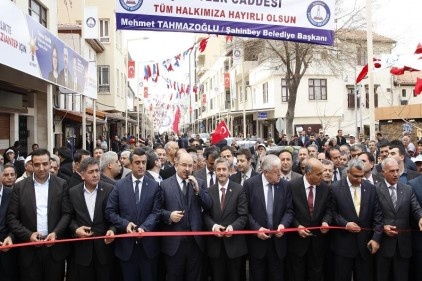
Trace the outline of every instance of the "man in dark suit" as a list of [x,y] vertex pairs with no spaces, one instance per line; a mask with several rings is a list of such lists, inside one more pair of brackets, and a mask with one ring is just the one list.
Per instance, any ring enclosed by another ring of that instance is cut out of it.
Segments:
[[408,169],[405,162],[406,156],[406,152],[404,146],[400,145],[390,145],[389,150],[389,156],[387,157],[393,158],[397,161],[399,168],[399,182],[405,184],[410,180],[414,179],[420,175],[419,173],[413,170]]
[[82,241],[73,243],[74,248],[73,253],[73,261],[75,264],[75,280],[113,280],[113,272],[116,268],[115,260],[111,246],[108,246],[113,240],[116,229],[107,222],[104,217],[105,209],[109,195],[114,187],[104,182],[100,182],[99,161],[91,157],[87,157],[79,164],[80,172],[83,182],[69,189],[69,198],[71,206],[72,218],[69,227],[72,234],[79,238],[98,236],[110,236],[111,239]]
[[363,179],[368,181],[372,184],[375,185],[384,179],[383,178],[383,177],[372,172],[373,170],[374,165],[375,161],[373,154],[372,154],[368,152],[362,152],[358,155],[358,159],[360,159],[364,164],[364,170],[365,174]]
[[74,153],[74,167],[72,175],[69,179],[67,183],[69,188],[73,187],[73,186],[77,185],[83,181],[80,175],[80,163],[85,159],[91,156],[89,150],[79,149]]
[[303,147],[305,147],[306,143],[309,142],[309,136],[307,135],[305,130],[302,130],[299,137],[297,141],[299,143],[296,145]]
[[[13,234],[9,230],[6,223],[6,217],[8,205],[10,200],[12,196],[12,189],[6,187],[0,184],[0,275],[3,281],[17,281],[19,273],[18,267],[17,254],[17,249],[7,250],[2,250],[2,246],[7,246],[13,244]],[[0,171],[0,179],[2,176],[2,171]]]
[[[119,233],[150,232],[156,230],[161,210],[161,195],[158,183],[145,176],[147,158],[145,150],[140,148],[135,148],[130,155],[130,159],[132,168],[132,174],[116,182],[114,188],[109,197],[106,209],[106,219],[116,228]],[[115,242],[115,254],[120,261],[124,281],[131,281],[146,280],[153,281],[157,280],[158,266],[158,255],[160,250],[159,239],[155,237],[144,237],[140,239],[133,238],[119,239]]]
[[73,85],[73,78],[70,71],[69,66],[69,56],[67,47],[64,47],[63,50],[63,64],[64,68],[60,71],[58,78],[58,83],[62,86],[72,89]]
[[237,173],[230,176],[230,181],[243,185],[244,181],[260,173],[255,172],[252,166],[252,155],[249,149],[245,148],[242,148],[237,151],[237,168],[238,172]]
[[284,228],[288,228],[292,224],[294,217],[291,192],[286,181],[280,181],[281,171],[281,161],[276,155],[268,155],[263,158],[261,169],[262,168],[263,174],[251,178],[245,181],[244,186],[248,201],[249,217],[249,228],[252,230],[262,231],[275,230],[279,231],[275,235],[263,232],[256,235],[249,235],[247,238],[250,263],[250,271],[253,281],[266,280],[273,281],[284,280],[284,260],[286,253],[286,238],[283,231]]
[[340,150],[337,148],[334,147],[329,149],[326,152],[326,159],[327,159],[333,162],[334,166],[333,173],[333,178],[332,180],[333,182],[338,181],[342,178],[342,174],[344,167],[342,167],[340,155]]
[[174,165],[175,165],[175,160],[177,152],[179,148],[178,143],[174,141],[170,141],[165,144],[164,148],[166,153],[167,160],[165,164],[164,163],[163,168],[160,172],[160,174],[164,180],[174,175],[176,172]]
[[[26,178],[15,185],[13,189],[13,195],[9,203],[9,208],[7,218],[7,222],[9,229],[16,238],[16,242],[38,242],[42,240],[49,241],[53,244],[55,240],[63,238],[70,221],[70,209],[68,197],[68,192],[65,181],[57,177],[50,174],[50,153],[46,150],[41,148],[33,152],[32,159],[34,170],[33,177]],[[23,247],[19,249],[19,260],[21,280],[52,281],[62,280],[64,275],[64,260],[68,253],[68,245],[61,243],[48,247],[44,246],[38,247]]]
[[345,227],[345,230],[337,230],[332,232],[332,241],[331,246],[335,254],[334,263],[334,280],[339,281],[351,281],[352,275],[358,280],[373,281],[373,260],[372,255],[378,251],[382,236],[383,221],[382,220],[382,212],[378,202],[378,198],[375,186],[369,182],[362,180],[364,176],[364,163],[360,160],[355,158],[348,161],[348,169],[347,176],[336,182],[332,183],[331,187],[332,195],[332,213],[336,226]]
[[288,181],[297,179],[302,177],[302,175],[293,171],[292,172],[293,164],[293,155],[291,151],[287,149],[284,149],[279,152],[278,157],[280,158],[281,162],[281,168],[282,176],[281,174],[282,179],[286,180]]
[[[161,215],[162,227],[163,231],[199,231],[203,230],[202,215],[202,209],[207,210],[211,208],[213,204],[206,187],[205,182],[192,176],[193,160],[191,155],[187,153],[182,153],[177,157],[176,164],[176,174],[160,183],[163,196],[163,209]],[[169,281],[196,281],[200,279],[202,254],[204,251],[204,241],[202,236],[166,236],[162,238],[162,251],[166,257],[167,276]]]
[[417,221],[418,227],[422,232],[422,210],[411,187],[405,184],[399,183],[399,165],[395,159],[391,158],[386,158],[382,163],[382,168],[385,180],[381,182],[377,185],[377,192],[384,219],[384,233],[381,247],[377,256],[377,280],[382,281],[387,281],[391,280],[398,281],[408,281],[409,262],[412,252],[412,240],[411,233],[407,231],[399,231],[410,229],[410,221],[412,216]]
[[340,129],[339,128],[338,133],[336,137],[338,147],[339,146],[343,145],[347,145],[347,143],[346,139],[343,135],[343,131]]
[[[242,148],[237,151],[237,173],[230,176],[230,181],[243,185],[244,181],[259,174],[259,173],[254,170],[252,164],[252,155],[249,148]],[[247,259],[247,255],[243,255],[241,262],[241,275],[240,280],[246,280],[247,272],[246,267]]]
[[[411,273],[410,280],[422,280],[422,266],[421,268],[422,260],[422,232],[418,231],[412,231],[412,248],[411,269]],[[418,202],[421,207],[422,205],[422,177],[420,176],[413,179],[408,182],[408,183],[412,188]],[[417,221],[413,219],[412,224],[414,230],[419,229]]]
[[378,149],[376,161],[378,164],[375,165],[375,172],[379,174],[382,174],[382,170],[381,163],[384,159],[388,157],[389,153],[389,148],[391,144],[388,142],[387,142],[383,144],[379,146],[378,145]]
[[304,228],[296,233],[288,233],[287,238],[288,242],[287,246],[289,258],[289,276],[292,280],[301,281],[310,280],[319,281],[323,280],[323,265],[326,249],[328,245],[328,240],[325,234],[329,230],[323,228],[319,231],[312,230],[307,230],[306,227],[314,227],[316,226],[327,227],[331,224],[332,218],[329,208],[330,204],[330,191],[328,185],[321,181],[321,179],[324,168],[321,162],[315,158],[311,158],[306,161],[304,173],[306,174],[301,178],[296,179],[289,182],[290,189],[292,193],[293,206],[295,214],[295,218],[293,221],[293,227],[300,228]]
[[60,162],[58,176],[59,177],[67,181],[69,180],[73,173],[73,163],[72,154],[71,150],[67,147],[63,146],[58,149],[58,155],[60,159]]
[[117,177],[121,170],[121,165],[116,152],[112,151],[108,151],[101,155],[100,162],[100,172],[101,170],[100,180],[110,184],[114,186],[115,180],[116,176]]
[[216,146],[210,146],[212,147],[207,147],[204,151],[204,156],[206,163],[206,167],[205,167],[194,172],[193,174],[195,177],[205,181],[206,185],[206,187],[210,187],[216,183],[216,178],[214,168],[214,164],[215,160],[219,157],[219,153],[218,148],[214,147]]
[[158,157],[158,156],[155,151],[151,151],[147,153],[147,170],[145,174],[147,176],[156,181],[159,183],[164,179],[160,176],[161,166],[161,162]]
[[217,176],[217,183],[210,187],[208,191],[213,202],[213,207],[204,213],[204,222],[206,230],[216,232],[216,236],[207,236],[207,253],[211,260],[212,274],[213,280],[229,281],[240,281],[241,257],[247,253],[247,247],[244,235],[235,235],[233,236],[229,233],[234,230],[242,230],[246,227],[248,216],[247,198],[242,186],[229,180],[229,172],[230,164],[225,158],[217,158],[214,165]]

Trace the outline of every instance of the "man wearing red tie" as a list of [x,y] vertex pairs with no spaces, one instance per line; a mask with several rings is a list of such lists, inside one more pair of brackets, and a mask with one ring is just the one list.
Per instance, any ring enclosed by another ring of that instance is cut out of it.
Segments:
[[213,280],[226,281],[236,281],[240,280],[240,275],[241,257],[247,253],[246,241],[244,235],[231,235],[230,232],[237,230],[243,230],[247,224],[248,214],[247,199],[243,187],[239,184],[229,180],[229,171],[230,163],[224,158],[218,158],[215,162],[215,170],[217,178],[217,183],[210,187],[208,191],[213,202],[212,208],[204,212],[204,221],[206,230],[216,232],[215,236],[207,236],[207,254],[211,262]]
[[[330,191],[328,185],[321,181],[324,168],[321,162],[315,158],[311,158],[306,161],[304,173],[303,177],[290,181],[289,184],[292,194],[293,206],[295,214],[295,219],[292,227],[304,229],[296,232],[289,233],[287,237],[288,252],[290,264],[289,265],[289,276],[294,280],[300,281],[311,280],[319,281],[323,279],[323,263],[328,242],[327,235],[328,229],[323,228],[330,226],[332,219],[331,212],[329,211],[330,195]],[[306,227],[316,227],[322,226],[321,230],[307,230]]]

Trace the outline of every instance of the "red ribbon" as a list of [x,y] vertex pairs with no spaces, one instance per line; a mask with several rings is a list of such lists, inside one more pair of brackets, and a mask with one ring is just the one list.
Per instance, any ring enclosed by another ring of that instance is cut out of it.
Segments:
[[[81,238],[75,238],[63,239],[51,241],[47,241],[29,242],[10,245],[4,246],[0,246],[0,250],[4,250],[14,248],[32,246],[53,245],[51,244],[74,242],[86,241],[100,239],[109,239],[132,238],[136,238],[140,239],[144,237],[183,236],[214,236],[218,234],[229,235],[246,235],[257,234],[261,233],[272,234],[294,232],[301,230],[317,230],[330,229],[345,230],[345,227],[331,226],[326,227],[316,226],[318,227],[294,228],[286,228],[280,231],[274,230],[263,231],[251,230],[239,230],[228,232],[199,231],[189,231],[167,232],[144,232],[140,233],[138,232],[122,234],[118,234],[113,236],[97,236]],[[372,231],[373,229],[360,228],[364,231]],[[413,231],[411,230],[400,230],[400,232],[407,231]]]

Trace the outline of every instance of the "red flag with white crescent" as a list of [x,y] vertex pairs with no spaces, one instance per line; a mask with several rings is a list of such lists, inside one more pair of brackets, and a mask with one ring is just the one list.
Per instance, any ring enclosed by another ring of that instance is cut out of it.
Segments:
[[131,60],[129,61],[128,62],[128,79],[132,79],[135,78],[135,61]]
[[217,126],[215,130],[212,134],[212,144],[215,144],[219,142],[225,138],[230,136],[230,132],[224,120],[222,120]]
[[225,89],[230,89],[230,73],[226,72],[224,74],[224,85]]

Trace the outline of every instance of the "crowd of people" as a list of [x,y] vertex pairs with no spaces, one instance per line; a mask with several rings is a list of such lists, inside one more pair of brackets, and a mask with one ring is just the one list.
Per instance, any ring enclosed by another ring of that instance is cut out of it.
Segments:
[[[0,215],[0,280],[135,280],[193,280],[254,280],[312,280],[361,281],[422,280],[422,189],[421,164],[422,142],[412,143],[408,135],[398,140],[388,140],[378,131],[376,140],[364,141],[360,134],[357,140],[351,134],[347,142],[340,129],[336,137],[328,138],[322,130],[317,133],[308,130],[288,141],[284,134],[276,140],[255,138],[254,146],[240,147],[234,140],[229,146],[226,139],[214,145],[198,137],[172,136],[150,139],[114,138],[108,143],[101,137],[92,151],[78,149],[73,153],[67,146],[54,149],[53,153],[34,144],[32,152],[23,161],[19,160],[19,143],[6,150],[1,164]],[[1,247],[28,242],[35,244],[5,250]],[[253,230],[254,234],[237,234],[242,230]],[[123,238],[114,236],[128,233],[135,236]],[[162,235],[148,236],[147,232],[162,232]],[[64,239],[75,239],[68,243],[57,243]],[[213,235],[200,235],[207,230]]]

